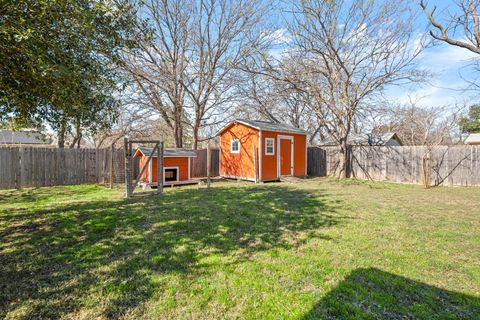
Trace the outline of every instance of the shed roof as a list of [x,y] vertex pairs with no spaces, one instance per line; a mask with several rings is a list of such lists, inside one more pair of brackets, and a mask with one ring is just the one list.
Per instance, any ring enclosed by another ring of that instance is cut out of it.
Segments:
[[480,143],[480,133],[472,133],[466,138],[465,143],[467,144]]
[[236,119],[225,126],[217,133],[219,134],[222,132],[232,124],[235,123],[240,123],[246,125],[255,129],[260,130],[276,132],[280,132],[298,134],[308,134],[305,130],[300,129],[287,124],[282,123],[278,123],[267,121],[258,120]]
[[51,140],[47,138],[40,132],[32,130],[23,130],[19,131],[7,130],[0,130],[0,144],[37,144],[41,145],[50,144]]
[[[196,152],[190,149],[172,148],[165,148],[164,151],[164,157],[197,157]],[[153,148],[139,147],[136,151],[135,153],[136,157],[139,152],[148,157],[152,154]],[[157,157],[157,151],[153,156],[153,157]]]
[[[353,134],[349,135],[348,140],[348,144],[353,146],[357,145],[358,146],[366,145],[383,146],[387,144],[391,139],[397,140],[401,145],[402,143],[398,137],[396,133],[392,132],[386,132],[388,133],[374,135],[364,134]],[[319,143],[322,145],[337,145],[338,143],[332,139]]]

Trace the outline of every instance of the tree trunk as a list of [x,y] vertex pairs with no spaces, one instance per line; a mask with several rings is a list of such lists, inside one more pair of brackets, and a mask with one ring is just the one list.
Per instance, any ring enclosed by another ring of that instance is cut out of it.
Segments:
[[75,136],[72,142],[69,147],[70,149],[74,148],[77,142],[78,137],[76,136]]
[[192,147],[195,151],[196,150],[198,149],[199,135],[199,124],[195,123],[193,129],[193,138]]
[[75,148],[76,145],[78,149],[80,147],[82,135],[81,128],[81,122],[80,118],[77,117],[76,121],[75,126],[76,131],[74,139],[70,145],[69,148]]
[[423,173],[422,178],[424,186],[427,189],[431,187],[432,171],[432,164],[430,156],[431,151],[429,150],[423,155],[422,160],[422,169]]
[[77,148],[80,148],[81,147],[81,143],[82,135],[80,132],[77,143]]
[[65,135],[67,127],[67,120],[64,116],[61,120],[60,126],[59,130],[57,134],[58,142],[58,148],[62,148],[62,150],[65,146]]
[[173,129],[175,148],[182,148],[183,146],[183,130],[181,122],[177,121],[175,121],[174,125],[174,129]]
[[340,142],[341,161],[340,166],[339,179],[344,179],[348,177],[349,165],[348,157],[349,159],[348,151],[347,138],[342,138]]

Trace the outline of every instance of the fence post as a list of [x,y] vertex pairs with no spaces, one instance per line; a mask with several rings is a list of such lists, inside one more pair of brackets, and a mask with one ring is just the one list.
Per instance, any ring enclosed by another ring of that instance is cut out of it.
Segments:
[[22,188],[21,181],[21,172],[22,154],[22,149],[24,148],[18,148],[17,150],[18,154],[18,158],[14,163],[16,166],[14,171],[15,179],[15,188],[20,189]]
[[131,197],[131,188],[132,180],[131,182],[132,177],[131,176],[130,153],[130,149],[128,141],[128,138],[125,137],[124,140],[125,164],[125,177],[126,191],[126,195],[127,197]]
[[254,170],[254,178],[256,184],[258,182],[257,167],[257,152],[256,147],[257,146],[253,145],[253,154]]
[[115,146],[112,142],[111,148],[111,152],[110,167],[110,187],[112,190],[114,186],[115,174],[114,162],[115,152]]
[[[162,142],[158,145],[157,156],[157,194],[162,194],[163,192],[163,176],[164,156],[164,143]],[[150,160],[153,161],[153,160],[154,159]]]
[[[430,157],[431,151],[431,149],[427,147],[427,152],[423,155],[422,160],[423,181],[424,187],[426,188],[430,188],[431,184],[431,177],[432,165]],[[447,162],[447,169],[448,167],[448,160]]]
[[210,140],[208,140],[207,143],[207,165],[207,188],[210,188],[211,180],[211,151]]

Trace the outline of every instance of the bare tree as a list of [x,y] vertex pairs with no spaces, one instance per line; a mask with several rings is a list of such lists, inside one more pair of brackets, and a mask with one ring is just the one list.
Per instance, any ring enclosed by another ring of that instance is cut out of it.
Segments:
[[123,137],[127,136],[133,139],[158,139],[164,141],[169,145],[174,145],[174,138],[169,127],[165,123],[163,119],[155,109],[151,108],[150,99],[142,94],[135,91],[137,86],[130,84],[123,93],[117,96],[120,104],[117,117],[114,124],[110,127],[94,132],[85,132],[83,138],[91,145],[98,149],[108,147],[112,145],[123,146]]
[[425,151],[422,156],[422,162],[423,184],[428,189],[431,185],[432,172],[439,169],[432,168],[432,155],[439,145],[448,146],[461,142],[458,124],[458,118],[465,106],[454,108],[446,106],[424,107],[418,106],[418,102],[411,99],[408,104],[401,106],[395,106],[383,111],[384,123],[373,128],[373,133],[396,132],[404,144],[409,145],[426,146]]
[[199,0],[196,4],[192,21],[192,34],[191,49],[188,53],[188,68],[183,83],[194,111],[192,124],[193,146],[196,150],[199,140],[211,137],[200,137],[199,134],[202,127],[216,124],[216,115],[225,114],[227,110],[238,97],[233,89],[239,78],[237,66],[243,63],[252,55],[268,46],[268,39],[261,36],[265,26],[263,22],[269,5],[269,1],[249,0]]
[[429,34],[435,39],[446,43],[452,45],[464,48],[480,55],[480,21],[478,13],[480,5],[480,0],[459,0],[455,1],[456,5],[459,10],[455,10],[454,13],[446,12],[442,18],[443,22],[434,17],[437,10],[437,6],[433,6],[433,10],[429,10],[425,1],[421,0],[420,5],[427,17],[431,25],[434,29],[429,31]]
[[289,30],[295,37],[295,44],[301,54],[296,54],[303,69],[301,76],[288,81],[294,84],[295,88],[308,94],[312,107],[320,121],[320,124],[339,145],[342,155],[339,176],[345,178],[348,174],[348,137],[356,120],[364,106],[375,99],[389,85],[421,80],[424,74],[416,70],[414,61],[422,49],[421,43],[415,37],[413,23],[416,13],[411,11],[407,3],[397,3],[393,5],[387,1],[335,1],[309,0],[294,4],[293,14],[294,18]]
[[[150,106],[157,111],[173,135],[175,147],[183,147],[186,97],[184,85],[186,68],[188,68],[187,53],[189,49],[191,28],[191,17],[193,13],[193,6],[184,0],[148,0],[142,3],[138,25],[140,49],[128,52],[124,56],[123,67],[135,82],[139,93],[143,94]],[[149,23],[147,27],[142,23],[145,18]]]
[[125,68],[135,81],[140,92],[148,99],[151,106],[159,112],[166,125],[170,128],[175,139],[175,147],[182,147],[185,141],[187,130],[191,130],[193,148],[197,148],[198,142],[211,137],[201,137],[201,133],[207,133],[211,130],[201,130],[208,126],[215,126],[227,112],[238,97],[233,89],[239,78],[237,65],[244,62],[248,57],[265,47],[269,43],[261,35],[265,27],[262,23],[265,19],[265,13],[270,1],[228,0],[202,0],[193,2],[185,0],[149,0],[144,2],[139,18],[139,30],[143,30],[142,19],[148,18],[149,28],[142,34],[141,49],[125,54]]
[[[480,55],[480,19],[478,13],[480,9],[480,0],[458,0],[452,3],[455,5],[453,10],[442,10],[438,15],[436,5],[429,11],[428,5],[424,0],[420,0],[420,5],[428,19],[429,23],[432,28],[429,32],[430,36],[439,43],[446,43],[450,45],[460,47]],[[468,76],[462,77],[468,84],[467,89],[478,91],[480,87],[478,80],[478,71],[480,71],[479,59],[474,59],[472,64],[477,72],[469,72]]]
[[395,132],[400,138],[404,145],[420,146],[426,146],[449,145],[458,141],[458,126],[457,122],[459,111],[446,106],[424,107],[418,106],[418,101],[410,100],[408,104],[402,105],[395,105],[389,108],[382,110],[381,120],[376,120],[380,123],[371,130],[375,134],[390,132]]
[[279,60],[275,72],[277,73],[273,78],[270,74],[266,75],[259,72],[250,72],[248,75],[248,80],[242,83],[240,90],[244,100],[238,111],[246,118],[258,118],[279,123],[286,123],[298,128],[306,129],[309,134],[309,144],[313,145],[315,140],[322,132],[318,119],[310,104],[309,97],[305,92],[298,90],[290,83],[284,79],[293,79],[304,70],[298,67],[295,58],[294,60],[287,54]]

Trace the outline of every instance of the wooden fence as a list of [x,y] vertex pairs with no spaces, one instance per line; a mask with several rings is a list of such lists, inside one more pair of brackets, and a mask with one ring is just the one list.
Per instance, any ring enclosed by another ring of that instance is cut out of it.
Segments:
[[[110,149],[68,149],[46,148],[24,147],[2,147],[0,150],[0,188],[10,188],[33,187],[80,184],[85,183],[105,183],[109,182],[110,174],[110,168],[112,153]],[[124,182],[124,155],[123,150],[116,150],[113,155],[114,159],[115,182]]]
[[[196,150],[197,158],[192,158],[191,163],[191,178],[201,178],[207,176],[207,149],[202,149],[200,150]],[[211,149],[211,176],[216,177],[214,176],[219,176],[219,149]]]
[[[467,186],[480,186],[480,146],[439,146],[435,147],[429,152],[426,146],[410,146],[382,147],[376,146],[362,147],[358,146],[350,148],[349,157],[350,176],[363,179],[423,184],[425,178],[430,181],[430,185]],[[338,169],[341,155],[338,147],[327,147],[323,148],[308,148],[308,175],[315,176],[335,175]]]
[[318,147],[307,147],[307,176],[327,176],[327,170],[326,163],[327,165],[326,156],[326,150]]
[[[71,185],[87,183],[109,183],[110,179],[112,159],[112,149],[68,149],[25,147],[0,147],[0,189],[65,185]],[[125,178],[125,164],[123,148],[113,152],[114,183],[123,183]],[[197,150],[197,158],[192,158],[191,167],[191,177],[206,177],[206,150]],[[211,162],[212,176],[218,175],[219,161],[219,149],[213,149]],[[134,177],[138,174],[139,169],[138,162],[134,162]]]
[[[433,185],[464,186],[480,186],[480,146],[436,146],[429,154],[425,146],[403,146],[401,147],[352,147],[349,156],[350,177],[365,179],[423,184],[425,174]],[[112,159],[111,149],[67,149],[20,147],[0,147],[0,189],[10,188],[33,187],[90,183],[109,183]],[[334,175],[338,169],[341,155],[337,147],[316,148],[308,148],[307,158],[308,164],[307,172],[309,176],[321,176]],[[196,150],[197,157],[191,159],[191,178],[206,177],[206,150]],[[116,184],[124,182],[124,150],[116,150],[113,154],[114,176]],[[211,160],[212,176],[219,176],[219,149],[213,149]],[[138,174],[138,165],[134,165],[134,175]]]

